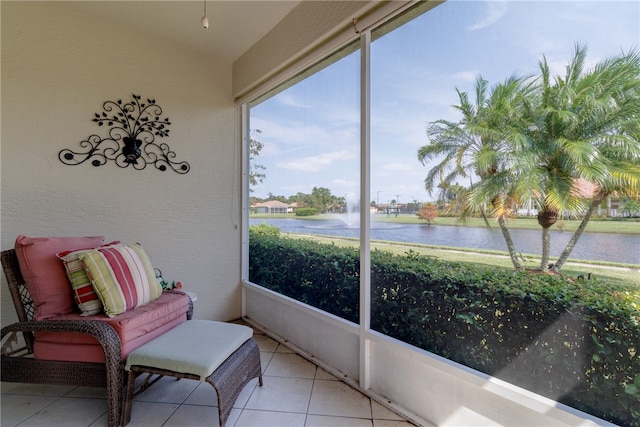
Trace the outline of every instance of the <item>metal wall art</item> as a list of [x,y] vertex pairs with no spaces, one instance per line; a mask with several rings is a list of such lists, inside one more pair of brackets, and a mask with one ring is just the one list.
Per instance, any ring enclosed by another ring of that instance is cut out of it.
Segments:
[[80,151],[64,149],[59,152],[59,158],[65,165],[79,165],[89,160],[94,167],[102,166],[112,159],[120,168],[132,167],[138,170],[142,170],[149,164],[153,164],[157,169],[164,171],[170,168],[176,172],[182,174],[188,173],[191,167],[186,161],[178,162],[174,161],[176,155],[166,143],[155,143],[156,137],[161,138],[168,137],[171,123],[168,118],[161,119],[162,108],[156,104],[155,99],[147,98],[144,103],[141,96],[133,94],[133,99],[126,103],[121,100],[103,102],[103,113],[96,113],[92,121],[108,128],[108,137],[102,137],[95,134],[80,142]]

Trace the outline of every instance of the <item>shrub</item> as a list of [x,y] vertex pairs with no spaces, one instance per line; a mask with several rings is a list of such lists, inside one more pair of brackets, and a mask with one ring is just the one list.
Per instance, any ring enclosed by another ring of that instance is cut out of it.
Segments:
[[431,225],[431,222],[437,218],[438,214],[436,207],[433,203],[426,203],[417,213],[418,218],[422,219],[427,221],[428,225]]
[[250,227],[250,231],[251,235],[255,236],[259,235],[264,236],[269,236],[278,237],[280,234],[280,229],[276,226],[271,225],[264,223],[258,225],[254,225]]
[[[436,260],[409,252],[402,257],[383,251],[373,251],[371,255],[372,306],[371,325],[375,330],[615,423],[640,427],[640,293],[638,289],[591,280],[568,280],[560,276],[539,275]],[[253,282],[353,322],[358,323],[359,285],[359,250],[257,233],[252,227],[250,234],[249,278]]]
[[296,210],[296,216],[310,216],[317,215],[319,211],[315,208],[300,208]]
[[253,227],[250,227],[250,249],[249,277],[252,282],[262,285],[277,292],[356,323],[358,322],[359,287],[359,271],[358,248],[340,248],[330,245],[320,245],[309,240],[300,240],[255,234]]

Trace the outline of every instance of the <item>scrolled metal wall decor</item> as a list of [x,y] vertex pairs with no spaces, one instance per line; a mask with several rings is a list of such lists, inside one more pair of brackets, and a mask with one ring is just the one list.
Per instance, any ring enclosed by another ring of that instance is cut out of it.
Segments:
[[80,142],[81,151],[73,151],[65,148],[59,152],[59,158],[65,165],[77,165],[89,161],[96,167],[104,165],[110,160],[114,160],[119,167],[124,168],[131,166],[135,169],[142,170],[149,164],[153,164],[157,169],[164,171],[170,168],[176,172],[182,174],[188,173],[191,167],[186,161],[178,162],[172,160],[177,156],[166,143],[155,143],[156,137],[162,138],[168,137],[171,123],[168,118],[161,119],[162,109],[153,98],[147,98],[144,103],[141,96],[133,94],[133,99],[126,103],[121,100],[103,102],[103,113],[96,113],[92,121],[101,126],[109,127],[107,138],[95,134]]

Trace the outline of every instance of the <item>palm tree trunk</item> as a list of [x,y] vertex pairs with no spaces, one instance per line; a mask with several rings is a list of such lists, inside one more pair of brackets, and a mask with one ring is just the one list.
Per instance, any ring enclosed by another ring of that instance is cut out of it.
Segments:
[[541,261],[540,270],[545,272],[549,270],[550,248],[550,227],[542,227],[542,254]]
[[484,206],[483,206],[480,211],[481,211],[482,219],[483,217],[486,227],[490,229],[491,227],[491,226],[486,215],[485,209]]
[[566,261],[574,248],[578,240],[581,236],[584,231],[589,220],[593,213],[598,207],[602,203],[602,198],[595,197],[586,212],[579,226],[567,244],[553,268],[555,271],[559,271]]
[[518,271],[522,269],[522,266],[518,259],[513,241],[510,235],[509,230],[503,217],[499,215],[498,222],[504,238],[507,246],[508,251],[515,269]]

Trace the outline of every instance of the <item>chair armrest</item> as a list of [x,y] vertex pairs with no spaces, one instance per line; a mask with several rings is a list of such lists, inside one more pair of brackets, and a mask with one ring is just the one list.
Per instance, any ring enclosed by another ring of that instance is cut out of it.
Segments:
[[177,290],[168,290],[163,292],[186,295],[189,299],[189,308],[187,312],[187,320],[191,320],[193,316],[194,306],[190,296],[184,292]]
[[[105,356],[104,373],[106,377],[106,384],[101,382],[94,384],[92,380],[90,385],[106,386],[107,390],[108,414],[108,426],[118,426],[120,422],[122,392],[124,373],[124,364],[121,360],[121,344],[120,339],[114,328],[103,322],[95,320],[44,320],[19,322],[1,328],[1,339],[11,332],[39,332],[43,331],[87,333],[93,336],[103,348]],[[82,375],[86,366],[78,365],[101,365],[82,362],[62,362],[42,360],[26,357],[12,357],[2,355],[3,364],[9,361],[15,375],[9,375],[12,381],[24,382],[25,375],[18,375],[20,370],[52,369],[52,364],[57,364],[53,369],[58,369],[61,364],[68,364],[73,369],[77,369],[76,375]],[[61,382],[60,377],[54,375],[50,376],[45,375],[42,377],[38,376],[37,380],[33,382],[34,376],[29,376],[29,382],[52,384],[67,384],[88,385],[81,381]],[[94,369],[88,377],[95,375]],[[3,382],[5,380],[3,368]]]
[[121,344],[119,336],[111,326],[103,322],[95,320],[43,320],[37,321],[17,322],[2,328],[0,337],[4,338],[9,332],[39,332],[43,331],[88,333],[94,337],[100,344],[104,350],[107,367],[116,367],[120,364],[121,354]]

